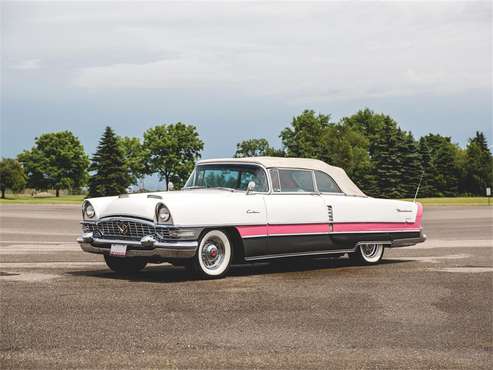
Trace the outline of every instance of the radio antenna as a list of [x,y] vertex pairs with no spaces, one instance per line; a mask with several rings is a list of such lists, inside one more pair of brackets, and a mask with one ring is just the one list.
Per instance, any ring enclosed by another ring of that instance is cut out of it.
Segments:
[[420,188],[425,172],[425,170],[423,170],[419,183],[417,187],[413,202],[415,203],[419,192]]

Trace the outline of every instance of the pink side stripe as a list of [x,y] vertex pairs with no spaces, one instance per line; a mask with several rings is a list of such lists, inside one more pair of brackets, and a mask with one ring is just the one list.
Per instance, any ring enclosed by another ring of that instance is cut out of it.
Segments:
[[294,224],[292,225],[273,225],[243,226],[238,226],[237,229],[239,232],[241,237],[285,234],[304,234],[329,233],[329,224]]
[[275,235],[290,234],[311,234],[337,232],[337,233],[346,232],[383,231],[381,232],[395,231],[420,230],[422,225],[423,207],[421,203],[417,203],[418,209],[415,221],[414,223],[332,223],[333,230],[329,230],[329,224],[301,224],[279,225],[238,226],[237,229],[242,237]]
[[303,224],[301,225],[269,225],[268,228],[269,235],[280,234],[308,234],[325,233],[329,233],[329,224]]
[[238,226],[236,227],[239,232],[241,237],[256,236],[264,236],[268,235],[268,227],[265,225],[260,225],[256,226]]

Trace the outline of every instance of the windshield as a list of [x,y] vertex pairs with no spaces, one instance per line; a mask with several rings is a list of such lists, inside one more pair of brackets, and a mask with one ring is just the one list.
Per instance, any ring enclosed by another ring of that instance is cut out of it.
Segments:
[[201,165],[197,166],[185,185],[185,188],[229,188],[229,189],[246,191],[249,182],[254,181],[256,185],[255,191],[260,192],[268,192],[267,178],[263,169],[254,165],[215,164],[210,165]]

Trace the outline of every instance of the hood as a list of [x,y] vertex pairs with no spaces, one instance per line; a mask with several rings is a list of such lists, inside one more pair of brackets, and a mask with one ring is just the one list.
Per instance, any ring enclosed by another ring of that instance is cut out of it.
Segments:
[[232,192],[223,190],[211,189],[198,189],[192,190],[131,194],[120,196],[103,197],[86,199],[93,205],[96,212],[96,220],[106,217],[113,216],[123,216],[143,218],[151,221],[155,221],[155,213],[156,205],[161,203],[167,206],[171,213],[174,224],[179,224],[187,221],[188,215],[200,208],[202,209],[206,208],[213,210],[213,206],[220,201],[223,202],[229,198],[245,197],[245,192]]

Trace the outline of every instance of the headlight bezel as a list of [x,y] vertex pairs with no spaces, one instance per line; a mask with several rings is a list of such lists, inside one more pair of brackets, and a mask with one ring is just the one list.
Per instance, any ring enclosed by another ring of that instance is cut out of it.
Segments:
[[[173,223],[172,217],[171,213],[169,209],[166,205],[162,203],[158,203],[156,206],[155,216],[156,220],[156,223],[160,225],[168,225]],[[162,212],[167,214],[167,217],[161,217]]]
[[82,211],[83,219],[86,220],[94,220],[96,217],[96,212],[94,207],[89,201],[85,201],[82,206]]

